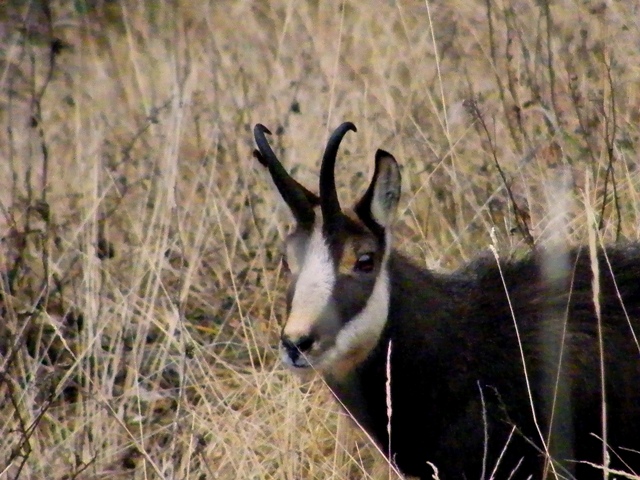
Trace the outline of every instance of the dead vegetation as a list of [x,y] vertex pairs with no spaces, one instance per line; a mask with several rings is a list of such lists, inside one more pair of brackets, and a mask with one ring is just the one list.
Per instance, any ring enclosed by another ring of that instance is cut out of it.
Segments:
[[571,243],[585,242],[590,209],[603,241],[638,240],[640,217],[638,46],[640,30],[633,2],[583,3],[524,0],[456,2],[258,2],[182,0],[171,2],[8,1],[0,5],[0,280],[0,478],[379,478],[386,469],[366,440],[348,427],[319,381],[303,384],[279,367],[275,347],[283,301],[279,250],[287,216],[251,155],[253,125],[259,121],[272,128],[280,156],[304,184],[315,186],[317,162],[328,131],[344,120],[354,121],[360,130],[346,141],[339,175],[356,197],[367,181],[373,153],[379,146],[394,153],[405,169],[400,246],[434,269],[461,265],[489,246],[493,229],[502,254],[526,251],[549,235],[550,210],[558,182],[572,193],[568,214]]

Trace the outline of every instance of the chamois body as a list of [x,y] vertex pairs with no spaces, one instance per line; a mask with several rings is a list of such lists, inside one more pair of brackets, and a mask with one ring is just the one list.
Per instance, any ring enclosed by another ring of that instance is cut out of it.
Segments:
[[543,246],[522,260],[498,262],[494,256],[484,257],[448,276],[419,267],[392,248],[392,229],[400,195],[401,178],[398,164],[390,153],[378,149],[371,184],[352,210],[344,212],[339,203],[334,180],[334,167],[340,141],[355,126],[347,121],[336,129],[327,143],[320,170],[319,196],[302,186],[287,173],[264,136],[269,131],[259,123],[255,128],[256,158],[267,168],[278,190],[293,214],[297,225],[285,242],[291,282],[287,294],[287,318],[281,333],[280,350],[283,363],[294,370],[314,370],[322,375],[339,401],[402,473],[430,480],[436,467],[440,480],[552,478],[602,479],[601,465],[640,476],[640,288],[640,244],[599,248],[594,260],[585,246],[564,253]]
[[[433,274],[394,252],[390,258],[391,299],[388,320],[380,340],[367,359],[346,378],[339,380],[326,376],[332,391],[403,473],[431,479],[434,471],[427,461],[438,467],[440,479],[485,478],[541,479],[544,466],[543,446],[534,422],[514,320],[520,333],[534,405],[545,405],[543,395],[550,395],[543,354],[545,342],[561,340],[564,318],[545,319],[545,311],[553,311],[553,304],[565,306],[568,313],[564,358],[568,365],[574,460],[603,464],[601,442],[592,435],[601,435],[602,402],[597,320],[593,304],[591,264],[587,250],[569,252],[571,265],[575,264],[572,284],[552,299],[540,269],[540,256],[500,265],[513,310],[512,314],[497,263],[480,262],[474,270],[447,276]],[[608,445],[627,462],[627,469],[613,453],[610,467],[640,473],[640,453],[626,452],[619,447],[640,450],[640,355],[620,300],[636,332],[640,330],[640,249],[636,246],[606,250],[617,283],[614,287],[604,256],[600,255],[602,294],[601,298],[606,377]],[[556,466],[558,478],[602,478],[602,472],[584,463],[566,462]],[[388,371],[391,385],[391,439],[389,443],[386,385]],[[538,421],[544,433],[545,413],[537,408]],[[391,349],[389,367],[387,363],[389,345]]]

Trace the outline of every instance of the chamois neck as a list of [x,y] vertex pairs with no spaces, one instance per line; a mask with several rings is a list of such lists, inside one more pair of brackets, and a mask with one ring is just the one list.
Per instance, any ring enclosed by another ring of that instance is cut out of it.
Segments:
[[352,366],[348,371],[338,369],[334,372],[325,372],[325,380],[340,400],[352,405],[360,403],[359,386],[364,371],[376,371],[375,376],[384,375],[388,345],[390,340],[399,339],[409,343],[415,342],[420,343],[431,336],[434,341],[440,334],[440,330],[454,328],[446,322],[431,322],[429,313],[437,312],[440,318],[461,319],[466,303],[458,300],[460,295],[464,295],[472,289],[474,282],[470,276],[456,274],[450,275],[437,273],[420,266],[399,251],[392,251],[387,265],[389,280],[389,308],[384,328],[377,342],[370,350],[362,362]]
[[460,307],[456,298],[472,289],[474,285],[473,277],[459,272],[449,274],[436,272],[421,266],[398,251],[392,251],[388,264],[391,294],[390,305],[390,322],[397,318],[404,322],[412,322],[406,317],[413,317],[417,315],[424,317],[424,313],[436,311],[443,313]]

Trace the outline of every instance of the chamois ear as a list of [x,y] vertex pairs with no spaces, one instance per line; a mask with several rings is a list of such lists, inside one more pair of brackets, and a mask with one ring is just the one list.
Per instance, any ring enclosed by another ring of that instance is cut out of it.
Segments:
[[399,167],[394,157],[389,153],[383,150],[377,150],[375,158],[375,171],[371,182],[367,190],[355,208],[356,213],[369,227],[375,230],[385,229],[389,227],[395,218],[401,190],[401,176]]

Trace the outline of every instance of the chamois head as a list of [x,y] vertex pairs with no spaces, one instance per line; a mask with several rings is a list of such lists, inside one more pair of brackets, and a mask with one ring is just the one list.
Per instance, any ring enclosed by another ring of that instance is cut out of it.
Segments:
[[293,214],[297,225],[286,240],[286,257],[291,277],[287,297],[287,320],[282,330],[280,345],[282,359],[285,364],[295,369],[313,369],[332,374],[346,373],[365,358],[377,342],[386,322],[389,303],[389,283],[387,265],[390,248],[390,226],[394,218],[399,200],[401,179],[398,165],[392,155],[382,150],[376,152],[374,173],[369,187],[352,210],[343,210],[339,203],[335,183],[334,168],[340,143],[347,132],[356,130],[354,123],[346,122],[339,126],[329,138],[321,164],[318,196],[301,185],[288,174],[272,150],[265,136],[270,131],[260,123],[254,127],[254,136],[258,149],[253,153],[259,162],[268,169],[276,187]]

